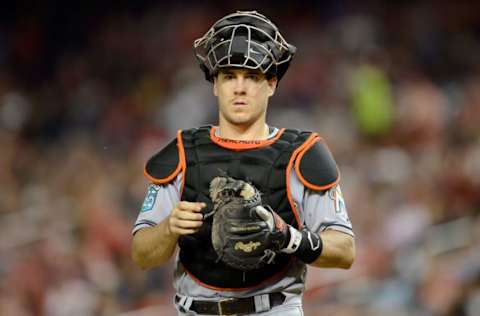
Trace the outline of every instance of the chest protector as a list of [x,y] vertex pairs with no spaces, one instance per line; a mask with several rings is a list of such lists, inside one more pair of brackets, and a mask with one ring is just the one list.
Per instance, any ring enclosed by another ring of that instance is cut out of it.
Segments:
[[[319,142],[320,137],[315,133],[281,129],[274,138],[262,141],[234,141],[217,138],[214,134],[215,128],[207,126],[179,132],[176,139],[149,160],[145,169],[146,176],[153,182],[159,184],[168,183],[175,179],[179,172],[183,172],[181,200],[205,202],[207,206],[202,213],[209,214],[213,207],[209,194],[209,184],[214,177],[225,175],[250,182],[262,192],[262,203],[270,205],[286,222],[297,229],[301,227],[301,222],[289,190],[290,169],[294,168],[301,182],[311,189],[324,190],[334,186],[339,180],[338,170],[326,146]],[[200,230],[193,234],[180,236],[178,244],[180,248],[179,258],[186,271],[201,285],[218,290],[244,290],[258,287],[268,281],[276,279],[285,273],[294,257],[290,255],[282,254],[277,255],[274,262],[261,269],[245,272],[231,267],[219,260],[211,242],[211,229],[213,216],[206,216]]]

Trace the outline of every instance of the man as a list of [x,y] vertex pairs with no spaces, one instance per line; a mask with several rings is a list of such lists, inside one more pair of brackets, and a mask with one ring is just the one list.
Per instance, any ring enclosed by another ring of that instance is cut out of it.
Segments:
[[[315,133],[271,127],[266,124],[266,113],[269,98],[275,93],[278,83],[288,68],[296,49],[285,41],[274,24],[258,12],[238,11],[217,21],[204,36],[194,42],[195,53],[207,79],[213,83],[213,93],[218,98],[219,114],[218,126],[207,126],[178,132],[177,138],[150,159],[145,167],[145,175],[151,181],[146,198],[134,229],[132,256],[137,265],[144,269],[156,267],[167,262],[179,247],[174,278],[176,293],[174,303],[180,315],[303,315],[302,298],[307,264],[316,267],[349,269],[354,259],[354,238],[339,185],[339,174],[335,163],[323,140]],[[266,238],[273,238],[278,247],[268,252],[277,257],[257,269],[245,271],[231,266],[222,260],[212,245],[212,214],[215,210],[209,191],[213,178],[227,177],[231,179],[240,179],[252,184],[261,191],[262,207],[253,209],[258,218],[270,224],[271,233]]]

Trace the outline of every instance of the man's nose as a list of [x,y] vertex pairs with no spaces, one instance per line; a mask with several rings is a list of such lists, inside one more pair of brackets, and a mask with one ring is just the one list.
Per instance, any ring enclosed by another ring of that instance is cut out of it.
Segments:
[[245,94],[246,90],[245,80],[243,76],[239,76],[235,79],[234,92],[236,94]]

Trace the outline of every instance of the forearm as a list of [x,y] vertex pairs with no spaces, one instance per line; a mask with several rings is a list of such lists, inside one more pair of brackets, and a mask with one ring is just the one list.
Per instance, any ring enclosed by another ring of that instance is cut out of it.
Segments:
[[332,230],[327,230],[319,234],[322,240],[323,246],[321,254],[314,262],[310,263],[311,266],[326,268],[338,268],[349,269],[353,263],[355,255],[355,243],[353,237],[343,232]]
[[132,257],[134,262],[142,269],[146,269],[161,265],[168,261],[174,253],[179,235],[172,233],[168,227],[168,217],[156,226],[145,228],[140,230],[134,235],[132,245]]

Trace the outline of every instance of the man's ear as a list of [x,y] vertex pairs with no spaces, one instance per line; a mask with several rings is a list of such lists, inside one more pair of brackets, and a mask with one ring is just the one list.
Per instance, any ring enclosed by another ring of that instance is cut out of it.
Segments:
[[273,96],[276,90],[277,84],[278,84],[278,80],[276,76],[273,76],[273,77],[267,80],[269,87],[269,96]]

